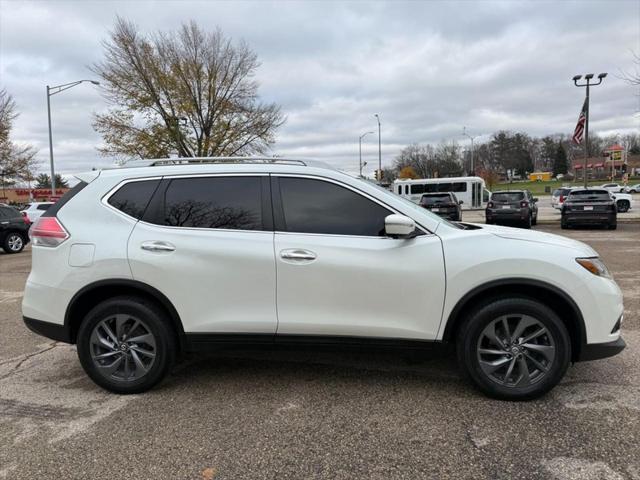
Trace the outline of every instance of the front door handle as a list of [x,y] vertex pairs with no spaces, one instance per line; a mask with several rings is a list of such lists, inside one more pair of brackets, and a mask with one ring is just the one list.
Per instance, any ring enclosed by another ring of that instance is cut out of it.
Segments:
[[280,252],[281,258],[289,260],[304,261],[312,261],[316,259],[317,255],[311,251],[300,249],[287,249],[289,250],[284,250]]
[[168,242],[158,241],[147,241],[142,243],[140,248],[144,250],[156,252],[170,252],[175,251],[175,246]]

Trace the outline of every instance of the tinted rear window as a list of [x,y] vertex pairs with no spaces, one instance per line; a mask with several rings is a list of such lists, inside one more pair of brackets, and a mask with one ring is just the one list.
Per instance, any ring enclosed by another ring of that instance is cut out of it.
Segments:
[[491,199],[492,200],[500,202],[516,202],[521,201],[524,197],[524,192],[496,192],[492,194]]
[[441,203],[451,203],[451,199],[450,195],[446,194],[440,195],[433,195],[423,196],[420,203],[423,205],[431,205]]
[[146,180],[144,181],[135,181],[127,183],[121,187],[118,191],[109,198],[108,203],[119,210],[137,219],[142,218],[149,202],[158,185],[161,180]]
[[604,201],[612,199],[609,192],[605,190],[581,190],[579,191],[572,191],[569,195],[568,200],[573,201]]
[[237,177],[220,177],[186,178],[172,180],[166,191],[165,196],[164,224],[170,226],[221,229],[250,230],[263,230],[261,177],[239,176]]

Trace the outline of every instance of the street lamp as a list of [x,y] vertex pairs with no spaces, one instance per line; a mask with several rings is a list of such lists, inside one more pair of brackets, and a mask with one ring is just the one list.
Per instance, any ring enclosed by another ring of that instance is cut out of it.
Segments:
[[378,114],[374,114],[377,120],[378,126],[379,156],[379,181],[383,180],[382,179],[382,175],[381,154],[381,126],[380,119]]
[[373,134],[375,132],[369,131],[359,136],[359,174],[362,179],[363,175],[363,167],[366,163],[363,165],[362,158],[362,140],[365,136],[369,134]]
[[48,85],[46,86],[47,100],[48,121],[49,143],[50,158],[51,178],[51,183],[52,195],[55,195],[55,177],[53,153],[52,140],[50,97],[61,92],[74,87],[84,82],[89,82],[95,85],[100,85],[99,81],[91,80],[80,80],[73,82],[51,87]]
[[469,135],[466,131],[466,127],[463,127],[463,130],[462,135],[467,137],[469,138],[471,142],[470,163],[470,173],[473,174],[474,172],[474,139],[478,137],[479,136],[473,136]]
[[605,77],[607,76],[607,73],[600,73],[598,76],[598,83],[590,83],[594,76],[592,73],[584,75],[584,79],[587,83],[577,83],[582,77],[582,75],[577,75],[572,78],[576,87],[586,87],[585,110],[585,154],[583,170],[584,184],[584,188],[587,188],[587,163],[589,155],[589,111],[590,87],[600,85]]

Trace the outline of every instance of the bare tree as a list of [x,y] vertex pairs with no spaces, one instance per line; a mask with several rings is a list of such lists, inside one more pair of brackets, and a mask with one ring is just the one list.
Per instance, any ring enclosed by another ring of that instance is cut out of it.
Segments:
[[28,144],[19,144],[12,141],[11,136],[14,121],[18,116],[15,102],[10,94],[4,89],[0,89],[0,173],[2,176],[3,185],[11,185],[22,180],[28,180],[32,178],[38,163],[35,158],[37,152],[34,147]]
[[256,54],[244,43],[234,44],[218,29],[212,32],[205,32],[194,22],[183,24],[177,32],[160,32],[147,36],[141,34],[133,23],[118,18],[108,40],[104,42],[105,59],[91,68],[100,77],[105,96],[112,106],[108,113],[95,115],[94,128],[102,134],[105,144],[100,150],[103,154],[124,157],[164,157],[174,154],[182,157],[201,156],[229,156],[262,153],[275,141],[275,131],[285,121],[277,105],[261,103],[257,97],[258,83],[253,79],[259,64]]

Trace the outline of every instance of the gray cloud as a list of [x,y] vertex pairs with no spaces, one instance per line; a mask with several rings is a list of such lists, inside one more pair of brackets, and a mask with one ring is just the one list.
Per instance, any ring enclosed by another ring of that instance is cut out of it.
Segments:
[[[591,126],[593,131],[622,132],[640,128],[638,91],[614,75],[632,68],[632,51],[640,52],[640,3],[634,1],[548,2],[194,2],[183,1],[131,2],[12,2],[0,1],[0,83],[14,95],[22,114],[16,125],[16,138],[36,144],[43,162],[48,160],[45,85],[62,83],[90,76],[87,66],[101,59],[101,40],[105,38],[117,14],[132,20],[146,31],[176,29],[182,21],[194,19],[204,26],[218,26],[235,39],[243,39],[257,52],[262,63],[258,73],[262,99],[280,103],[288,120],[279,132],[274,154],[319,158],[351,171],[356,171],[359,134],[378,128],[373,113],[382,115],[383,162],[387,165],[402,147],[411,142],[466,141],[460,134],[464,124],[475,134],[486,135],[499,129],[522,130],[534,135],[572,131],[585,92],[572,86],[571,77],[577,73],[609,71],[605,84],[593,90]],[[101,141],[91,127],[91,113],[105,109],[105,102],[93,86],[82,85],[52,98],[56,166],[63,174],[111,163],[97,155],[95,148]],[[371,162],[377,157],[377,138],[373,135],[366,137],[364,153]]]

